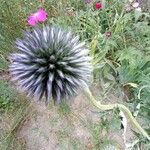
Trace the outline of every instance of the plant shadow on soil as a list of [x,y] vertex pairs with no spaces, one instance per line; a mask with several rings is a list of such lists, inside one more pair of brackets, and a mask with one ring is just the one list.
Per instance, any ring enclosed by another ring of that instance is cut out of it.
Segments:
[[[40,102],[38,103],[32,102],[32,112],[30,116],[22,123],[17,133],[17,137],[22,141],[25,141],[25,145],[27,150],[74,150],[80,149],[85,150],[103,150],[107,149],[116,150],[124,150],[124,145],[122,137],[122,131],[114,130],[111,129],[109,120],[102,118],[103,112],[101,112],[92,105],[83,94],[80,94],[73,99],[67,102],[63,102],[59,105],[55,105],[51,102],[47,108],[44,102]],[[105,116],[112,114],[112,112],[105,112],[108,114]],[[129,137],[132,135],[129,130]],[[115,102],[117,100],[113,97]]]
[[[64,101],[59,105],[54,105],[52,100],[47,107],[43,101],[38,103],[25,99],[25,96],[19,94],[15,92],[15,88],[8,82],[0,81],[4,87],[3,92],[4,94],[6,90],[12,98],[13,97],[15,104],[11,104],[9,110],[0,116],[0,136],[1,134],[0,142],[1,146],[0,149],[14,150],[23,150],[21,149],[30,150],[75,150],[79,149],[86,150],[109,150],[107,149],[116,150],[124,150],[124,145],[122,137],[122,130],[118,131],[111,128],[111,120],[110,116],[113,117],[113,111],[107,112],[102,112],[93,106],[87,98],[82,93],[77,96],[69,101]],[[100,88],[96,87],[91,91],[94,93],[95,97],[99,98]],[[113,94],[108,97],[112,100],[110,101],[116,103],[114,102],[120,101]],[[130,130],[128,133],[128,137],[132,137]],[[10,95],[10,94],[14,92],[14,96]]]

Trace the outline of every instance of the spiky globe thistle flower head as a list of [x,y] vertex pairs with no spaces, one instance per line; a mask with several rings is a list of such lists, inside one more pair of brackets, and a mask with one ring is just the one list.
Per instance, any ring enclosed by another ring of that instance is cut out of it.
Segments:
[[28,97],[33,96],[38,102],[43,97],[45,97],[47,102],[52,98],[59,103],[63,99],[67,99],[77,93],[78,89],[83,88],[87,85],[91,72],[90,58],[88,55],[88,50],[84,42],[79,42],[79,37],[74,35],[71,31],[64,31],[62,28],[45,26],[42,28],[36,28],[31,31],[26,31],[23,38],[16,40],[16,48],[20,51],[17,53],[15,53],[10,56],[11,62],[10,68],[10,72],[12,79],[16,83],[20,90],[26,93]]

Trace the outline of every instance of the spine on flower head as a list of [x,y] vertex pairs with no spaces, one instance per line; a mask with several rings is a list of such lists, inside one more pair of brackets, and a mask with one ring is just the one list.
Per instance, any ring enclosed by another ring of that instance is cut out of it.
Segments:
[[45,97],[47,102],[52,98],[59,103],[62,99],[67,99],[77,93],[77,91],[87,85],[91,72],[90,58],[88,55],[88,50],[84,42],[79,42],[79,37],[75,35],[69,31],[64,31],[63,29],[56,27],[52,27],[46,26],[42,28],[36,28],[31,32],[26,30],[24,37],[16,41],[16,48],[20,51],[11,55],[12,62],[9,69],[13,80],[17,85],[23,92],[27,93],[27,96],[32,96],[38,101],[44,97]]

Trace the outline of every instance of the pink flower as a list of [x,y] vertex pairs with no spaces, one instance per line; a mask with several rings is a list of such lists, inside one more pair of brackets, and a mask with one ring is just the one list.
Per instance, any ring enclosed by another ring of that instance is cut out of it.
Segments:
[[37,18],[33,15],[29,16],[29,17],[27,21],[29,25],[34,26],[38,23],[38,22]]
[[95,7],[95,9],[100,10],[98,9],[102,9],[102,3],[100,2],[96,2]]
[[135,8],[138,8],[140,4],[138,2],[134,2],[133,4],[132,2],[132,6]]
[[112,36],[112,32],[108,31],[103,34],[108,38]]
[[29,25],[34,26],[39,22],[45,22],[46,18],[47,20],[47,15],[46,11],[41,8],[42,9],[38,9],[37,12],[34,13],[30,15],[27,21]]
[[39,22],[45,22],[46,18],[47,20],[47,15],[48,15],[45,10],[41,9],[40,8],[37,12],[37,18]]

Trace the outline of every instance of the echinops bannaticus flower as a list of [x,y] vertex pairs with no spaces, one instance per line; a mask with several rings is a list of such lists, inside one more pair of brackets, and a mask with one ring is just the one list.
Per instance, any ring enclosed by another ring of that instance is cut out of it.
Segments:
[[90,58],[88,55],[88,50],[84,42],[79,42],[79,37],[74,35],[72,32],[68,31],[55,27],[44,26],[43,28],[36,28],[31,31],[26,31],[23,38],[16,40],[16,47],[20,52],[15,53],[10,56],[11,62],[10,68],[10,72],[13,81],[15,81],[20,90],[28,94],[26,96],[33,96],[38,102],[41,98],[45,96],[47,102],[52,98],[59,103],[63,99],[67,99],[77,93],[78,89],[83,88],[87,85],[91,72]]

